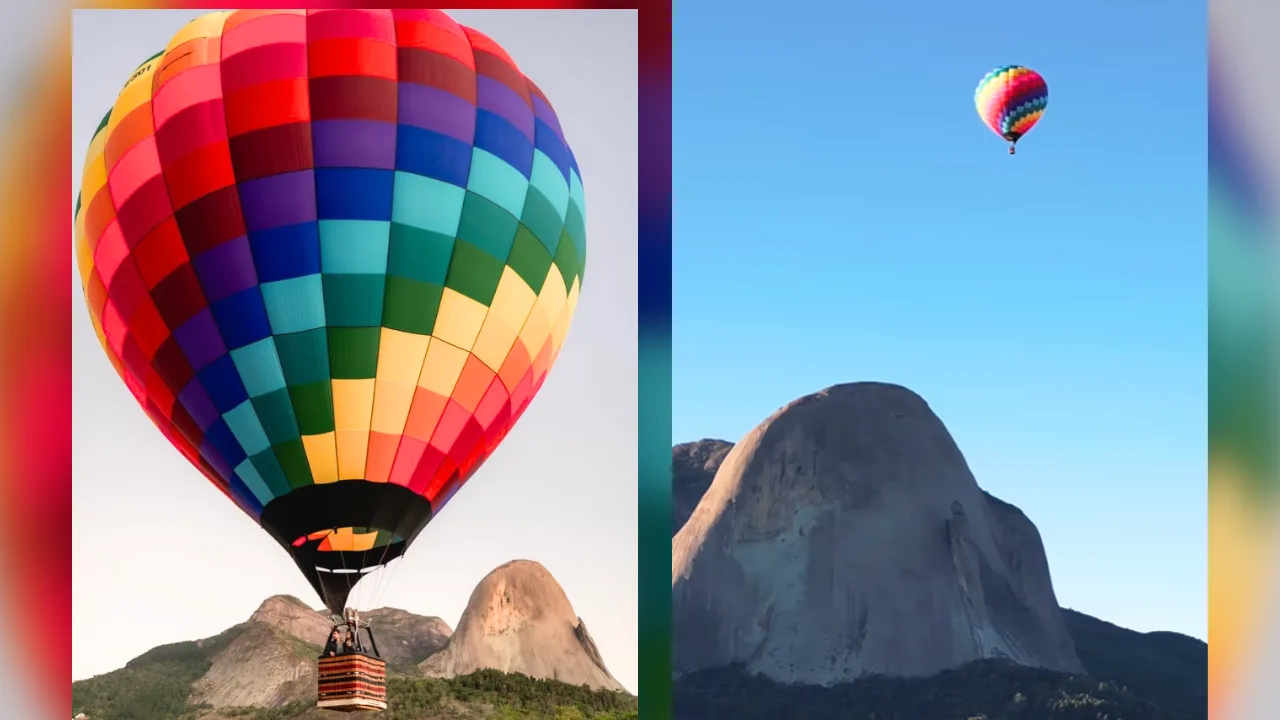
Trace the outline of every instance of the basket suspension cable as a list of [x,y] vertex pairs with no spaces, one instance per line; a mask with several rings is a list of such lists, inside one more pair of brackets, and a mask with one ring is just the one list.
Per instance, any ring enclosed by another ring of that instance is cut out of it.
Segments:
[[394,535],[387,540],[383,548],[383,552],[375,569],[369,573],[378,575],[373,580],[373,585],[372,596],[369,601],[370,605],[381,602],[382,596],[382,592],[385,588],[383,581],[384,576],[389,574],[386,559],[394,542]]

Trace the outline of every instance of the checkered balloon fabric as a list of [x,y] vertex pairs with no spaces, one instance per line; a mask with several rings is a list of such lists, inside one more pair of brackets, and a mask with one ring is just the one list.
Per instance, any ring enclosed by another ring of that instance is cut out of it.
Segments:
[[360,554],[409,542],[502,441],[542,385],[565,340],[580,293],[585,259],[584,195],[580,172],[550,102],[494,41],[434,10],[240,10],[201,15],[131,75],[91,141],[75,212],[75,248],[85,296],[100,343],[129,390],[168,439],[221,490],[290,550]]

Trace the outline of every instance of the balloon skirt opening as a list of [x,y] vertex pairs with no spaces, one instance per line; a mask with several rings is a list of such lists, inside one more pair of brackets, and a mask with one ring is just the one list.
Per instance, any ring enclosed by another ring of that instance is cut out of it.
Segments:
[[[345,480],[302,487],[276,498],[265,507],[260,518],[261,526],[285,548],[331,612],[340,616],[346,606],[349,593],[363,575],[355,571],[382,565],[400,556],[432,518],[432,505],[427,498],[401,485],[360,480]],[[294,543],[322,531],[342,528],[361,528],[382,531],[398,539],[390,544],[365,550],[325,550],[319,542]]]

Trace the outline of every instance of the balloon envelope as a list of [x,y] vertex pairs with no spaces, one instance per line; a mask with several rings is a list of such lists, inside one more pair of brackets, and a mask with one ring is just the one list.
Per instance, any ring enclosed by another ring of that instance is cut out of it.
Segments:
[[359,573],[398,557],[504,438],[541,387],[561,348],[578,300],[585,261],[584,197],[579,169],[549,101],[494,41],[434,10],[240,10],[207,14],[193,21],[131,75],[91,141],[75,213],[76,256],[93,325],[110,361],[154,424],[205,476],[290,552],[331,611],[341,611]]
[[1043,78],[1033,70],[1019,65],[1009,65],[992,70],[979,83],[975,92],[975,103],[979,115],[987,126],[1004,139],[1015,142],[1029,131],[1041,118],[1047,105],[1047,86]]

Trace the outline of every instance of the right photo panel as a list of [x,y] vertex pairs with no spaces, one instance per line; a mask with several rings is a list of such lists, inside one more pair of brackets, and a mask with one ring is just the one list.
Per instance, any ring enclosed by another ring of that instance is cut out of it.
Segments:
[[1194,720],[1208,717],[1206,245],[1206,13],[1203,5],[1084,2],[1011,8],[993,3],[835,4],[806,1],[730,12],[684,3],[674,14],[672,409],[672,601],[674,717],[680,720],[822,719],[985,720]]

